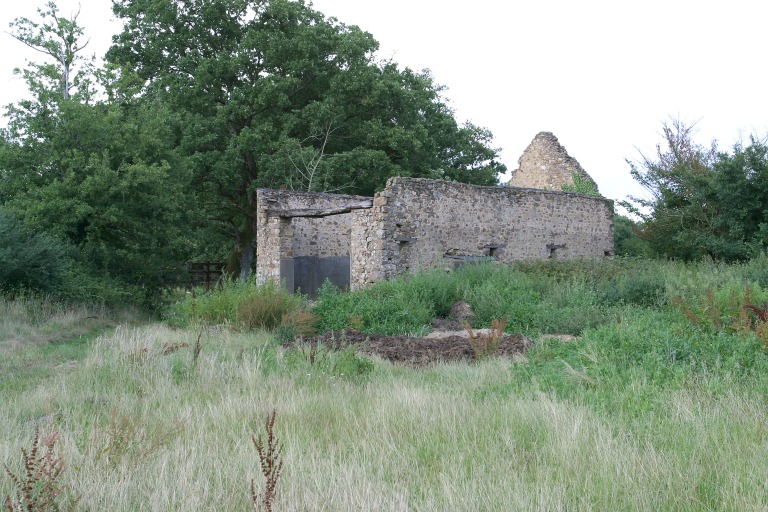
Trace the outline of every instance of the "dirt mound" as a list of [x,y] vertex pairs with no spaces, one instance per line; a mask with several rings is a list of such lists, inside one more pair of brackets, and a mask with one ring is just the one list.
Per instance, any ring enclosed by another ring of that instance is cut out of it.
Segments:
[[[330,332],[304,340],[304,343],[314,344],[319,343],[329,347],[342,348],[351,345],[364,354],[380,356],[393,362],[415,365],[423,365],[435,362],[469,361],[475,359],[467,336],[450,333],[438,333],[443,336],[425,338],[421,337],[397,336],[364,333],[351,330],[343,332]],[[500,344],[498,355],[518,359],[533,342],[521,333],[512,335],[504,335]]]
[[471,305],[466,302],[462,301],[457,301],[452,304],[449,311],[448,316],[454,319],[459,322],[463,325],[464,322],[471,322],[475,319],[475,314]]
[[438,318],[432,319],[432,326],[435,331],[458,331],[465,330],[464,324],[455,320]]

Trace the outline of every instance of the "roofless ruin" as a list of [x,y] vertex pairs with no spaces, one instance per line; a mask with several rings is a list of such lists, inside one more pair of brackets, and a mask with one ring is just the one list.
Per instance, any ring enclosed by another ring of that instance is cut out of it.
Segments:
[[261,282],[272,280],[283,282],[290,292],[300,290],[313,296],[327,278],[336,286],[355,289],[408,272],[438,267],[449,271],[466,262],[490,260],[504,262],[527,259],[601,257],[613,255],[613,221],[612,202],[605,198],[561,191],[562,186],[573,183],[574,172],[592,181],[574,158],[570,157],[551,132],[537,135],[519,160],[519,169],[513,172],[509,186],[486,187],[445,181],[399,177],[391,178],[384,189],[373,197],[258,189],[257,194],[257,279]]

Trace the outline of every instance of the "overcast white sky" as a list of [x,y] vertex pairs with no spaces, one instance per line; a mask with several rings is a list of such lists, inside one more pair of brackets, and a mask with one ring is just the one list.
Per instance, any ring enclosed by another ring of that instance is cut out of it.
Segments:
[[[468,120],[490,129],[510,171],[516,168],[519,156],[539,131],[551,131],[592,176],[605,196],[615,199],[642,193],[631,178],[625,159],[637,159],[640,150],[651,154],[660,139],[661,122],[673,116],[698,125],[697,139],[704,144],[715,138],[724,150],[741,138],[768,135],[768,115],[765,23],[768,18],[768,3],[764,0],[647,0],[630,2],[613,0],[571,0],[527,1],[476,0],[469,2],[438,0],[314,0],[315,9],[372,33],[380,44],[379,58],[392,58],[402,66],[431,69],[436,82],[448,87],[446,94],[460,121]],[[57,0],[62,15],[69,15],[82,6],[79,21],[91,38],[90,50],[102,56],[119,25],[112,20],[110,0]],[[14,67],[24,66],[24,58],[38,58],[5,33],[0,34],[0,106],[18,100],[24,93],[24,85],[11,74]],[[5,31],[15,17],[34,17],[43,0],[27,2],[0,0],[0,27]]]

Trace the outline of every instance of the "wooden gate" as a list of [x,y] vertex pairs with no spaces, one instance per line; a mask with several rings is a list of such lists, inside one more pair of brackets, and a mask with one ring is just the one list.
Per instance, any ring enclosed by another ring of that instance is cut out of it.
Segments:
[[207,291],[218,284],[224,272],[225,263],[221,262],[188,262],[187,267],[189,278],[188,286],[191,288],[198,286],[204,286]]

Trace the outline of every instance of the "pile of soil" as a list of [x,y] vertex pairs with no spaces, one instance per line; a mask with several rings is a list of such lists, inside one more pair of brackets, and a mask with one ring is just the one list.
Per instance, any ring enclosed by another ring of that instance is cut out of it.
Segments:
[[[470,361],[475,359],[466,331],[434,331],[427,337],[391,336],[379,334],[364,333],[352,330],[340,332],[329,332],[303,340],[304,344],[322,344],[328,347],[341,348],[352,345],[361,353],[378,356],[396,363],[415,365],[424,365],[435,362]],[[513,358],[519,358],[533,342],[529,338],[521,334],[504,334],[497,355]]]

